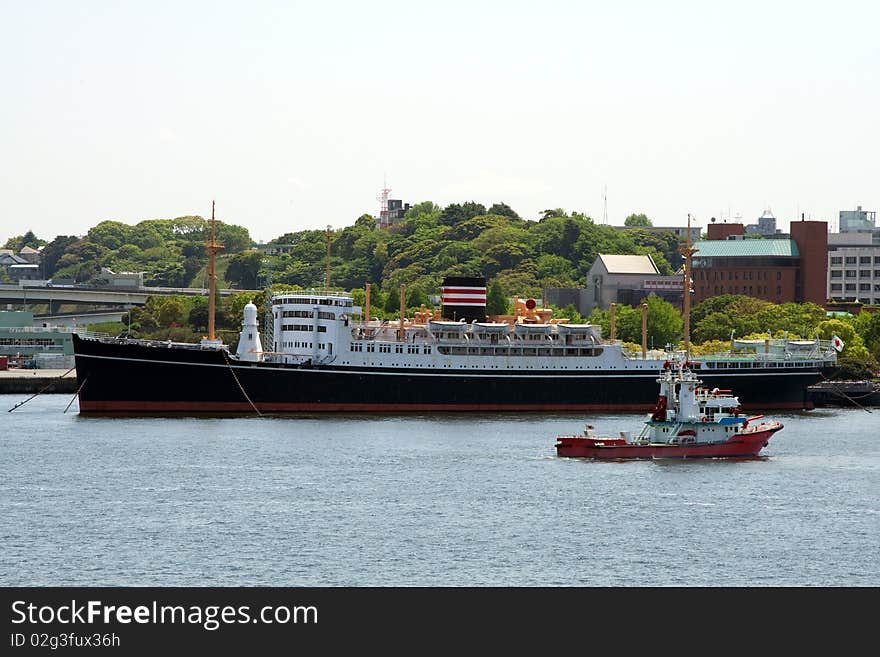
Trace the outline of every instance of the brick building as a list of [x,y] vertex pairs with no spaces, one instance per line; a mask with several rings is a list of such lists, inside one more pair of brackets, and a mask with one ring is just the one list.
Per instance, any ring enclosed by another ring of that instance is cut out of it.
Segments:
[[707,240],[725,240],[732,236],[740,236],[745,234],[745,226],[741,223],[710,223],[707,227]]
[[697,251],[693,258],[693,277],[694,302],[698,303],[704,299],[722,294],[742,294],[768,300],[775,303],[796,302],[812,302],[823,306],[827,299],[827,223],[819,221],[797,221],[790,224],[791,239],[743,239],[743,224],[714,224],[709,226],[709,239],[694,244]]

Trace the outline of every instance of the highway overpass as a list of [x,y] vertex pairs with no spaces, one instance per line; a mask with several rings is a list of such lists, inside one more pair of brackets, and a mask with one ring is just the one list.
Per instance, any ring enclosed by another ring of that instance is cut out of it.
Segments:
[[[48,303],[56,307],[61,304],[85,304],[118,306],[143,305],[149,296],[158,295],[180,295],[207,296],[207,289],[199,288],[189,288],[149,287],[127,290],[115,290],[104,288],[72,287],[21,287],[17,285],[0,285],[0,303],[25,304],[29,303],[36,304]],[[245,292],[255,294],[261,290],[241,290],[221,289],[218,293],[222,296]]]
[[43,315],[35,316],[33,320],[33,327],[62,327],[72,329],[80,328],[94,324],[108,322],[126,322],[128,317],[128,309],[108,309],[110,310],[60,314],[52,315]]

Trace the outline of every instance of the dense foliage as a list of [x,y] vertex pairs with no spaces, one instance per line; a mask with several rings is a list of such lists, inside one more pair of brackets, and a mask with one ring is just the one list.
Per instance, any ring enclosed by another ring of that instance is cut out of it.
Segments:
[[[32,232],[7,240],[8,248],[19,248],[24,245],[43,246],[41,273],[46,279],[71,279],[85,284],[98,280],[103,266],[115,272],[131,271],[144,272],[147,286],[204,287],[205,245],[210,223],[198,216],[146,220],[132,226],[118,221],[107,220],[99,223],[82,236],[60,235],[48,243],[35,237]],[[217,221],[217,239],[224,245],[226,254],[236,254],[250,247],[253,242],[246,228]]]
[[[372,216],[364,215],[352,225],[333,232],[331,236],[331,284],[347,289],[361,287],[369,281],[384,289],[396,288],[401,284],[418,288],[427,294],[437,294],[443,277],[449,275],[481,275],[497,281],[504,295],[539,296],[542,287],[583,286],[587,272],[600,252],[651,255],[663,274],[671,274],[679,265],[678,240],[671,232],[625,231],[594,223],[590,217],[577,212],[569,213],[561,209],[546,210],[539,221],[522,220],[507,204],[497,203],[487,209],[477,202],[455,203],[443,208],[425,201],[410,208],[401,222],[387,229],[378,229]],[[265,259],[260,267],[271,267],[273,280],[305,287],[323,284],[327,234],[322,229],[283,234],[272,242],[288,252]],[[244,275],[254,278],[253,268]]]

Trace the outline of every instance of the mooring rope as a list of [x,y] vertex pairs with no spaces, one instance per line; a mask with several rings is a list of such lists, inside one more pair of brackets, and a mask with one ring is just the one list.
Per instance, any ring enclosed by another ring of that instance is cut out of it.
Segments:
[[65,414],[75,400],[76,400],[88,379],[89,375],[86,376],[82,383],[77,390],[73,397],[64,409],[63,413]]
[[227,366],[243,395],[257,415],[262,417],[262,414],[257,408],[250,398],[236,375],[232,366],[225,351],[221,351],[222,354]]
[[48,384],[25,400],[16,404],[11,408],[6,411],[11,412],[22,406],[29,401],[47,390],[70,373],[75,370],[75,365],[63,374],[51,380]]
[[[853,398],[849,396],[845,393],[829,388],[828,391],[841,397],[849,401],[858,407],[864,410],[869,413],[873,413],[868,408],[860,404]],[[830,383],[834,383],[834,381],[825,377],[820,371],[820,374],[824,380]],[[869,395],[874,393],[868,393]]]

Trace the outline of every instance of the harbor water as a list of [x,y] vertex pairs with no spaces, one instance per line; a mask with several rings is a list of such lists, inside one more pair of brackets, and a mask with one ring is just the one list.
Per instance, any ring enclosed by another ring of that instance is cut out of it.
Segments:
[[[556,457],[555,435],[580,432],[587,421],[600,432],[639,431],[644,415],[577,415],[549,414],[249,417],[229,418],[91,418],[78,415],[76,403],[65,413],[69,395],[42,395],[3,417],[0,492],[0,585],[269,586],[569,586],[573,585],[652,586],[877,586],[880,579],[880,410],[830,409],[772,415],[784,423],[757,460],[596,462]],[[18,395],[0,395],[3,411],[22,401]]]

